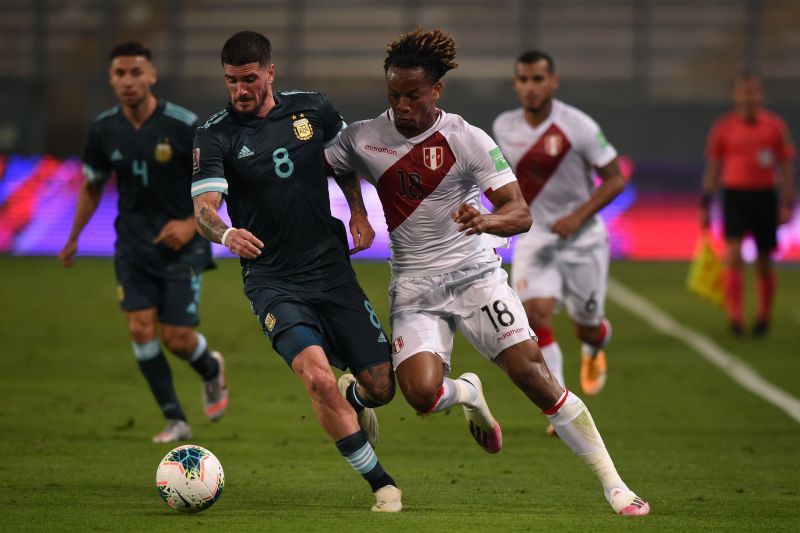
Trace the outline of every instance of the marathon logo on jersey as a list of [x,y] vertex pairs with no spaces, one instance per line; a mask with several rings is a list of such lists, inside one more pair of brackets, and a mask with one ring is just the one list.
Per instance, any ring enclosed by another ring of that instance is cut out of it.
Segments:
[[392,353],[395,354],[399,353],[403,348],[404,344],[402,336],[399,336],[393,341],[392,346]]
[[444,152],[442,146],[433,146],[423,148],[423,161],[425,166],[431,170],[435,170],[442,166],[444,159]]
[[270,313],[268,313],[265,318],[264,324],[267,330],[270,332],[273,330],[276,324],[276,319],[274,315]]
[[556,157],[560,154],[563,147],[563,139],[561,135],[557,134],[547,135],[544,139],[544,150],[546,154],[552,157]]
[[200,148],[198,147],[193,149],[192,154],[192,174],[194,175],[200,173]]
[[307,141],[313,137],[313,129],[308,119],[304,117],[304,113],[300,113],[299,120],[296,115],[293,115],[292,118],[294,120],[293,125],[294,132],[297,138],[302,141]]
[[377,147],[368,144],[364,146],[365,150],[388,154],[389,155],[397,155],[397,151],[386,147]]
[[516,329],[512,329],[505,332],[501,335],[496,338],[496,342],[501,342],[506,339],[515,335],[522,333],[524,333],[525,329],[523,328],[514,328]]
[[155,148],[155,152],[154,157],[157,162],[161,164],[165,164],[170,162],[172,158],[173,154],[173,149],[168,138],[164,137],[165,138],[161,138]]

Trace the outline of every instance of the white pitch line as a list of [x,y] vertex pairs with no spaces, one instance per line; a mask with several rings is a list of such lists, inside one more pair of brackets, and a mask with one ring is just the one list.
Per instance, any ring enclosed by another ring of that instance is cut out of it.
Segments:
[[686,344],[705,359],[719,368],[745,389],[758,396],[782,410],[800,424],[800,400],[765,379],[747,364],[718,345],[708,337],[680,323],[655,306],[615,280],[609,278],[609,297],[651,325],[655,330],[675,338]]

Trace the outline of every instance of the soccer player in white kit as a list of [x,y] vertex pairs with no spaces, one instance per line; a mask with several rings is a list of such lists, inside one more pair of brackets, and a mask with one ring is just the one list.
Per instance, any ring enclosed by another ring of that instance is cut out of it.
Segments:
[[[625,182],[618,163],[616,150],[608,143],[598,125],[585,113],[554,98],[559,82],[552,58],[546,53],[534,50],[523,54],[516,60],[513,87],[522,107],[498,115],[493,126],[494,136],[518,178],[526,202],[530,205],[533,221],[531,229],[516,240],[512,270],[513,286],[521,298],[531,326],[536,334],[546,363],[561,384],[566,385],[563,374],[563,357],[552,331],[552,317],[561,302],[565,303],[577,336],[583,342],[580,380],[583,392],[590,395],[597,394],[604,387],[607,367],[604,349],[611,338],[611,325],[604,315],[609,259],[608,235],[598,212],[622,192]],[[595,167],[603,184],[596,188],[592,178]]]
[[[459,403],[464,409],[473,436],[483,449],[493,454],[502,448],[502,431],[487,406],[479,378],[471,372],[454,379],[449,378],[453,335],[458,328],[484,356],[501,368],[555,426],[562,440],[595,472],[614,511],[624,515],[648,515],[650,505],[628,489],[616,471],[586,406],[577,396],[562,387],[550,373],[530,332],[520,300],[508,285],[506,275],[493,249],[503,238],[528,230],[532,219],[514,175],[494,142],[485,132],[435,106],[443,88],[441,77],[455,66],[455,41],[443,30],[424,32],[419,29],[399,37],[390,46],[384,63],[390,108],[375,119],[358,122],[345,129],[325,152],[326,160],[348,199],[359,199],[357,174],[366,178],[377,187],[390,233],[392,256],[392,278],[390,287],[393,358],[397,378],[407,402],[420,413],[439,412]],[[490,215],[481,209],[480,194],[483,190],[496,209]]]

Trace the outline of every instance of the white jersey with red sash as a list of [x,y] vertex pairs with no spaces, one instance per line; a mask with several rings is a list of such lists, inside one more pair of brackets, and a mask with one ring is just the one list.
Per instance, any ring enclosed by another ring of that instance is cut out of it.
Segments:
[[514,181],[515,177],[496,144],[484,131],[467,123],[462,117],[439,110],[439,118],[428,130],[413,138],[405,138],[395,127],[391,109],[376,118],[355,123],[346,128],[325,152],[326,160],[337,176],[353,172],[375,184],[382,203],[391,241],[393,272],[409,275],[417,274],[430,275],[455,271],[466,265],[492,260],[496,257],[493,249],[504,244],[506,240],[489,235],[465,235],[450,216],[463,202],[483,210],[480,198],[481,191],[488,193]]

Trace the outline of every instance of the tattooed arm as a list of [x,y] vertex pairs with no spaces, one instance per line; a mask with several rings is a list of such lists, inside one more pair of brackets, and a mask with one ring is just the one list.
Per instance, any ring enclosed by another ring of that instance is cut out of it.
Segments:
[[217,213],[222,201],[222,194],[218,192],[207,192],[193,197],[195,216],[200,233],[209,241],[223,244],[233,253],[245,259],[253,259],[259,256],[264,245],[260,240],[247,230],[228,227]]
[[354,246],[349,252],[352,255],[370,247],[375,237],[375,233],[367,217],[367,211],[363,201],[359,178],[353,173],[349,173],[343,176],[335,176],[335,180],[341,189],[348,203],[351,212],[351,216],[349,224]]

